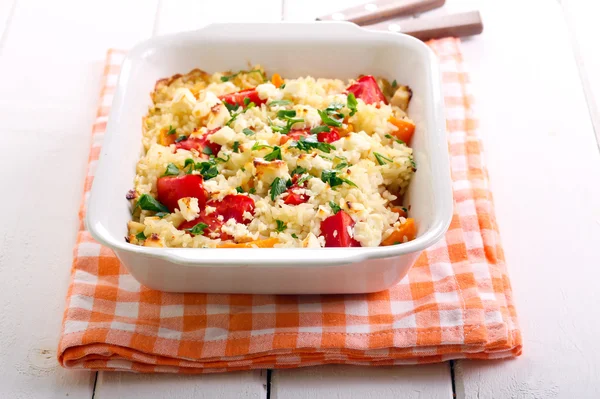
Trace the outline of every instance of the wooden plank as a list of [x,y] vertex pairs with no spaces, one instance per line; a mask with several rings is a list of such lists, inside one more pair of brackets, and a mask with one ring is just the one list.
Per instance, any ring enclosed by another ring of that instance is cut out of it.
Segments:
[[[245,372],[191,376],[163,375],[149,375],[118,373],[100,373],[96,387],[96,395],[100,398],[122,397],[125,391],[128,398],[188,398],[266,398],[267,372],[258,370]],[[197,29],[212,22],[248,22],[279,21],[281,17],[281,2],[277,0],[269,0],[262,3],[260,7],[255,3],[244,1],[215,2],[206,0],[202,1],[185,0],[187,1],[161,1],[155,24],[154,34],[164,34]]]
[[450,371],[448,363],[438,364],[415,366],[381,367],[366,367],[335,365],[273,371],[271,390],[271,398],[276,399],[345,398],[367,399],[372,398],[382,399],[389,398],[415,399],[419,398],[438,399],[452,399],[452,388],[450,380]]
[[600,35],[600,26],[597,21],[597,16],[600,9],[600,3],[596,2],[590,2],[586,0],[562,0],[561,4],[563,8],[567,24],[571,34],[572,43],[577,63],[579,67],[584,91],[588,102],[589,110],[595,130],[599,149],[600,147],[600,74],[596,71],[600,71],[600,53],[597,48],[597,39]]
[[486,28],[482,36],[464,43],[465,59],[470,64],[495,203],[524,338],[524,354],[518,360],[494,362],[460,361],[455,369],[458,398],[591,398],[600,396],[596,363],[600,353],[596,332],[600,330],[600,320],[592,314],[600,299],[596,279],[600,255],[597,249],[600,238],[600,158],[561,9],[557,2],[541,0],[484,2],[480,5]]
[[267,386],[267,370],[264,371],[198,375],[180,375],[174,374],[164,375],[136,374],[120,372],[107,372],[99,373],[96,391],[96,398],[101,399],[114,398],[143,399],[148,398],[159,399],[163,398],[194,399],[236,399],[240,398],[257,399],[266,398]]
[[[8,283],[0,293],[0,373],[3,377],[0,386],[0,398],[37,398],[92,397],[95,376],[93,372],[64,370],[57,365],[56,351],[69,275],[86,159],[88,154],[91,126],[98,96],[103,61],[107,47],[135,42],[150,34],[154,12],[150,12],[151,19],[143,12],[114,0],[83,3],[63,0],[53,2],[21,0],[16,5],[0,50],[0,134],[4,141],[0,148],[0,168],[14,172],[2,174],[2,184],[7,195],[0,196],[0,208],[8,210],[0,227],[0,273]],[[145,2],[150,9],[153,3]]]

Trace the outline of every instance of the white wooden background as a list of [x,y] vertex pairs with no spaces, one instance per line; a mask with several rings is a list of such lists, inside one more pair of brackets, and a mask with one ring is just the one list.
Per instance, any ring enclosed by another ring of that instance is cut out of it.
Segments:
[[600,131],[600,68],[598,2],[585,0],[447,0],[446,8],[435,13],[480,8],[485,22],[485,34],[464,41],[465,60],[470,64],[498,217],[524,335],[524,355],[517,360],[496,362],[461,361],[420,367],[371,368],[332,366],[281,371],[262,371],[203,376],[147,375],[62,370],[56,363],[56,349],[76,229],[79,202],[105,52],[108,47],[126,48],[152,35],[197,28],[213,21],[249,21],[310,20],[318,15],[364,1],[282,0],[253,1],[239,0],[139,0],[0,0],[0,206],[3,216],[0,235],[0,398],[267,398],[267,390],[272,398],[453,398],[519,398],[600,398],[599,292],[595,278],[600,276],[600,153],[593,125]]

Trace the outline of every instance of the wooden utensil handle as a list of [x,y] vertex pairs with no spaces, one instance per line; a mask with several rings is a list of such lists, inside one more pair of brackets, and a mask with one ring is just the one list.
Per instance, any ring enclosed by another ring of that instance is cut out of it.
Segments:
[[409,15],[426,11],[443,6],[446,0],[375,0],[368,3],[346,9],[330,14],[319,17],[317,20],[325,21],[329,20],[344,21],[349,21],[361,25],[370,24],[399,16]]
[[415,37],[421,40],[427,40],[445,37],[460,37],[480,34],[483,30],[483,25],[479,11],[470,11],[472,12],[459,13],[427,18],[418,18],[398,20],[390,20],[369,26],[366,28],[377,30],[384,30],[404,33]]

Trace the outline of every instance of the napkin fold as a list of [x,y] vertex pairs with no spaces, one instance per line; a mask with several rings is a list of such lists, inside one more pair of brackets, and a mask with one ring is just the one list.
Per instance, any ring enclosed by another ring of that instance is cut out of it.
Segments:
[[[58,360],[64,367],[106,370],[125,370],[143,372],[202,373],[263,368],[286,368],[335,363],[365,365],[417,364],[464,358],[488,359],[518,356],[521,352],[522,342],[494,212],[476,121],[473,117],[468,75],[464,68],[458,39],[448,39],[427,42],[440,59],[446,108],[448,143],[453,183],[454,213],[450,228],[444,239],[424,252],[406,277],[391,289],[373,294],[300,296],[203,294],[180,294],[159,292],[140,285],[125,269],[110,250],[94,241],[81,223],[78,235],[58,352]],[[99,155],[113,94],[124,53],[112,49],[108,53],[99,108],[95,124],[80,218],[84,219],[86,202],[94,175],[94,168]]]

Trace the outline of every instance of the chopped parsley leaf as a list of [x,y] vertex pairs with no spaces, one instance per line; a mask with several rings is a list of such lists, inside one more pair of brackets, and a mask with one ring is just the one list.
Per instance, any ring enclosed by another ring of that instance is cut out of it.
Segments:
[[256,193],[256,189],[253,187],[251,188],[250,188],[249,192],[250,194],[254,194]]
[[276,220],[277,225],[276,230],[278,232],[283,232],[287,227],[286,223],[280,220]]
[[202,235],[204,231],[208,226],[207,224],[200,222],[193,227],[189,229],[184,229],[187,231],[192,234],[197,235]]
[[238,141],[234,141],[232,148],[234,153],[239,153],[239,147],[240,143]]
[[179,143],[180,142],[188,139],[188,136],[182,135],[184,136],[179,136],[179,137],[175,139],[175,143]]
[[251,103],[251,101],[249,97],[244,97],[243,102],[246,107]]
[[291,236],[296,239],[298,239],[298,236],[294,233],[292,233]]
[[351,116],[353,116],[357,111],[357,104],[358,104],[355,96],[353,93],[349,93],[347,97],[347,107],[351,110],[350,115]]
[[410,162],[413,168],[416,168],[416,163],[415,163],[413,158],[411,156],[410,158]]
[[267,161],[272,161],[277,159],[278,160],[282,160],[281,151],[280,147],[276,146],[274,146],[273,149],[273,151],[265,156],[264,159]]
[[334,167],[334,169],[339,170],[343,169],[349,166],[349,165],[346,161],[342,161]]
[[306,181],[312,178],[313,177],[309,174],[306,175],[301,177],[296,183],[299,187],[300,186]]
[[211,147],[206,146],[202,149],[202,153],[203,153],[207,155],[213,155],[213,153],[211,149],[209,148]]
[[396,80],[394,79],[391,85],[393,89],[394,88],[398,86],[398,85]]
[[317,110],[323,122],[327,125],[336,127],[340,127],[343,125],[342,124],[341,120],[338,120],[330,116],[326,113],[326,111],[321,110]]
[[383,165],[387,163],[387,162],[392,163],[393,163],[393,160],[387,157],[386,157],[379,153],[375,152],[373,152],[374,155],[379,165]]
[[231,104],[225,101],[223,102],[227,109],[230,113],[238,110],[241,107],[237,104]]
[[329,132],[332,130],[327,126],[319,126],[310,130],[310,133],[313,134],[317,134],[323,132]]
[[137,207],[139,207],[143,210],[158,212],[169,212],[169,209],[149,194],[142,194],[138,200],[134,209],[134,212]]
[[185,160],[184,169],[190,166],[189,170],[185,173],[190,174],[195,170],[198,170],[205,180],[208,180],[217,176],[218,174],[218,170],[216,166],[216,159],[223,161],[220,157],[215,159],[214,157],[206,161],[195,163],[193,159],[189,158]]
[[240,186],[238,186],[237,188],[236,186],[236,191],[239,193],[244,193],[244,189]]
[[287,181],[279,177],[276,177],[272,183],[270,187],[270,196],[272,201],[275,201],[275,198],[280,195],[287,190]]
[[247,70],[242,70],[236,73],[231,75],[223,76],[220,78],[222,82],[227,82],[232,79],[233,79],[239,75],[241,74],[260,73],[263,77],[264,80],[265,78],[263,72],[259,69],[254,69],[256,70],[252,70],[246,71]]
[[267,105],[272,106],[280,106],[292,104],[292,101],[288,100],[274,100]]
[[286,84],[285,83],[283,84],[278,88],[281,90],[283,90],[284,89]]
[[259,142],[255,142],[251,149],[253,151],[260,150],[265,148],[269,148],[272,149],[273,147],[269,145],[265,144],[260,144]]
[[255,133],[255,132],[247,128],[244,128],[242,131],[244,134],[248,136],[256,134]]
[[349,180],[349,179],[338,176],[339,171],[333,170],[323,170],[321,176],[321,180],[326,183],[329,183],[330,187],[335,187],[344,183],[357,188],[356,184]]
[[162,175],[165,176],[178,175],[179,173],[179,169],[175,164],[171,163],[169,163],[164,174]]
[[300,175],[305,173],[308,171],[305,168],[298,166],[291,172],[291,176],[293,176],[297,174],[301,174]]
[[337,148],[331,144],[323,142],[318,142],[316,135],[312,135],[308,137],[300,137],[299,141],[294,141],[288,146],[291,148],[296,148],[302,151],[308,152],[313,149],[316,149],[329,154],[331,150],[335,150]]
[[294,110],[279,110],[277,113],[277,117],[283,119],[292,118],[296,116],[296,111]]
[[154,215],[162,219],[163,218],[168,215],[170,214],[167,212],[159,212]]
[[169,129],[167,133],[169,135],[171,135],[176,133],[176,129],[171,126],[173,125],[169,125]]
[[332,201],[330,201],[329,204],[331,208],[335,215],[336,214],[341,210],[341,207],[337,204]]
[[386,134],[385,137],[389,139],[393,140],[400,144],[406,144],[405,142],[390,135],[391,134]]
[[139,241],[146,240],[146,237],[143,231],[135,235],[135,238]]

